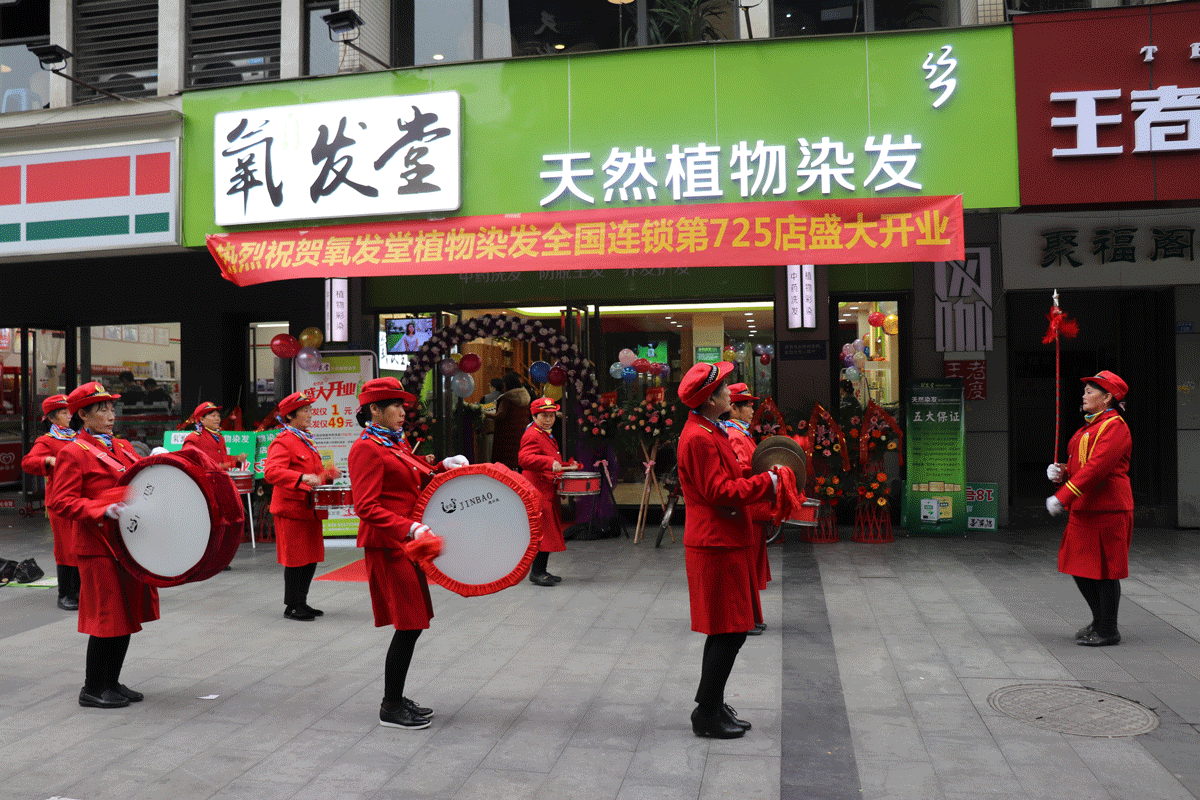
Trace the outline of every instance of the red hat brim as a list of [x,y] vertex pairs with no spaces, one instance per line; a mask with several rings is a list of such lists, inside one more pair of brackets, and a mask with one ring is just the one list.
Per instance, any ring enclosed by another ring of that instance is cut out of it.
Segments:
[[361,392],[358,397],[361,405],[365,406],[371,403],[378,403],[396,400],[401,400],[404,404],[409,405],[414,404],[417,400],[416,396],[404,390],[392,389],[380,389]]
[[[701,362],[690,369],[681,383],[678,392],[681,401],[690,408],[698,408],[716,389],[735,368],[734,363],[721,361],[710,364]],[[703,365],[710,368],[704,372],[704,377],[693,385],[689,381],[689,377],[693,375],[696,368]],[[712,367],[717,367],[717,374],[710,379],[712,372]]]
[[[121,398],[121,394],[111,394],[96,382],[89,382],[73,391],[67,398],[68,408],[71,413],[75,414],[85,408],[98,403],[115,401]],[[82,390],[94,384],[100,386],[102,391],[86,393]]]

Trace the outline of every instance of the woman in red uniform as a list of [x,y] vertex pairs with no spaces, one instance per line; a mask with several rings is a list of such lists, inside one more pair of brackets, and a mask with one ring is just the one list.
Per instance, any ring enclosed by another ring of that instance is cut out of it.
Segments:
[[218,466],[228,469],[238,464],[239,460],[229,455],[220,428],[220,407],[209,401],[205,401],[196,407],[190,418],[196,429],[186,437],[183,444],[184,448],[192,447],[198,449],[215,462]]
[[317,564],[325,558],[321,521],[316,516],[313,493],[316,488],[341,476],[336,468],[324,469],[309,429],[312,417],[312,399],[301,391],[284,397],[275,411],[263,424],[263,430],[282,424],[283,429],[269,445],[264,472],[264,479],[274,487],[270,510],[274,518],[278,564],[284,565],[284,616],[292,620],[311,621],[325,612],[307,605],[307,597]]
[[413,506],[432,473],[467,465],[467,459],[460,455],[444,459],[438,469],[412,454],[402,432],[406,404],[414,404],[417,398],[402,389],[396,378],[380,378],[365,382],[359,395],[358,423],[366,430],[350,449],[348,465],[356,515],[360,520],[357,545],[363,548],[376,627],[392,625],[395,629],[385,662],[384,693],[379,716],[381,725],[412,730],[427,728],[434,713],[404,696],[404,688],[416,641],[422,630],[429,628],[433,612],[426,576],[401,548],[405,542],[432,534],[429,528],[410,516]]
[[730,409],[730,390],[724,379],[734,368],[729,362],[697,363],[684,376],[679,387],[679,399],[691,409],[678,444],[678,475],[687,510],[684,538],[692,630],[706,634],[700,680],[695,699],[698,704],[691,717],[694,734],[719,738],[738,738],[752,727],[724,702],[724,687],[749,629],[762,620],[757,587],[756,560],[758,532],[753,527],[745,506],[772,497],[777,478],[773,471],[745,478],[726,431],[718,419]]
[[[69,425],[71,414],[69,410],[66,395],[59,394],[47,398],[42,404],[43,420],[47,433],[36,440],[22,461],[22,468],[27,474],[43,476],[45,480],[45,494],[47,506],[51,495],[53,474],[59,451],[75,439],[76,433]],[[78,610],[79,588],[79,573],[70,540],[70,523],[53,512],[48,512],[53,538],[53,553],[57,568],[58,588],[58,608],[73,611]]]
[[159,619],[158,590],[135,579],[116,561],[103,533],[110,519],[117,519],[124,503],[113,503],[103,499],[139,457],[128,442],[112,435],[115,416],[113,401],[121,396],[111,394],[99,382],[89,382],[72,391],[67,399],[69,412],[77,414],[81,429],[72,443],[60,450],[55,466],[50,510],[71,523],[70,535],[80,574],[79,631],[89,635],[84,685],[79,696],[80,706],[104,708],[122,707],[143,699],[143,695],[118,682],[132,634],[141,630],[141,623]]
[[1117,625],[1121,578],[1128,577],[1128,558],[1133,526],[1133,498],[1128,474],[1133,440],[1119,409],[1129,387],[1118,375],[1106,369],[1093,376],[1080,379],[1085,383],[1081,409],[1086,421],[1068,443],[1068,463],[1048,465],[1047,478],[1063,486],[1046,500],[1047,511],[1056,516],[1068,509],[1070,513],[1059,549],[1058,571],[1072,576],[1094,615],[1092,623],[1076,632],[1076,643],[1086,646],[1105,646],[1118,644],[1121,638]]
[[567,464],[560,463],[558,445],[551,432],[560,407],[549,398],[535,399],[529,407],[534,419],[527,427],[521,439],[518,460],[523,475],[541,495],[541,538],[538,552],[530,570],[530,582],[540,586],[553,586],[561,582],[561,578],[546,571],[550,552],[566,551],[560,508],[554,479],[556,474],[579,467],[573,460]]
[[[747,476],[749,472],[756,444],[749,430],[749,425],[754,416],[754,404],[759,398],[749,394],[749,387],[744,382],[730,385],[730,406],[729,419],[723,422],[730,436],[730,442]],[[764,500],[747,509],[756,528],[761,534],[756,561],[756,571],[759,591],[765,590],[771,576],[766,544],[766,532],[762,526],[771,519],[771,505]],[[760,622],[747,635],[760,635],[766,627],[766,622]]]

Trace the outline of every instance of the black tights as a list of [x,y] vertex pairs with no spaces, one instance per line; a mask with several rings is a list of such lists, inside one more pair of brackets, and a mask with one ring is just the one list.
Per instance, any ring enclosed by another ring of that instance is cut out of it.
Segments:
[[396,630],[390,644],[385,663],[383,705],[390,711],[396,711],[402,699],[407,675],[411,662],[416,642],[421,633],[421,629],[414,630]]
[[724,705],[724,696],[725,686],[737,655],[747,636],[746,631],[737,633],[711,634],[707,636],[704,646],[701,676],[695,699],[699,705],[707,710],[715,710]]
[[1092,579],[1074,576],[1076,584],[1093,614],[1093,624],[1098,633],[1104,636],[1111,636],[1117,632],[1118,611],[1121,594],[1119,579]]
[[306,605],[309,590],[317,565],[314,563],[299,567],[284,567],[284,602],[287,607],[301,607]]
[[547,574],[548,570],[548,564],[549,552],[539,551],[535,557],[531,569],[532,575],[540,575]]
[[98,695],[105,689],[117,690],[118,682],[130,641],[130,635],[116,637],[106,637],[90,636],[88,642],[84,688],[89,694]]
[[58,579],[58,595],[60,599],[67,598],[78,601],[80,589],[80,580],[78,566],[55,565]]

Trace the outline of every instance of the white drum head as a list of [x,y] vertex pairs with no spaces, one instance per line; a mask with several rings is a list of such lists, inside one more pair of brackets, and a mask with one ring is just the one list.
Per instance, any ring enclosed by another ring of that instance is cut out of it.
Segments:
[[118,520],[118,531],[130,556],[147,572],[166,577],[181,575],[198,564],[208,547],[212,525],[208,504],[200,488],[190,476],[179,468],[166,464],[153,464],[140,470],[128,484],[130,501]]
[[521,561],[530,545],[530,525],[526,506],[517,492],[503,482],[484,474],[463,474],[443,483],[430,495],[421,521],[444,540],[442,553],[431,562],[444,575],[465,584],[487,584],[510,575]]

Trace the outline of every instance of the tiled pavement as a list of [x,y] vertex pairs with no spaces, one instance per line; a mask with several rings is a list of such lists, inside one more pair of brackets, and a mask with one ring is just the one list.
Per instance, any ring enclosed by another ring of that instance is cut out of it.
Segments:
[[[613,540],[573,543],[550,563],[565,582],[551,589],[524,584],[485,598],[463,599],[435,587],[434,625],[418,642],[407,694],[438,711],[431,728],[414,733],[376,725],[388,631],[373,628],[365,583],[316,582],[309,600],[328,613],[315,623],[282,619],[282,578],[271,546],[243,547],[231,570],[203,583],[162,590],[163,619],[134,636],[122,680],[148,694],[145,702],[113,712],[78,707],[85,641],[71,616],[54,608],[53,590],[0,588],[0,796],[7,798],[279,798],[648,799],[697,798],[1200,798],[1200,532],[1136,531],[1132,578],[1124,582],[1121,646],[1095,650],[1075,646],[1070,636],[1086,615],[1072,582],[1054,571],[1057,531],[1004,531],[965,539],[902,538],[890,545],[789,545],[771,550],[775,579],[763,596],[769,629],[746,643],[730,683],[728,699],[755,727],[744,739],[722,742],[694,738],[688,722],[703,636],[689,632],[681,546]],[[1140,701],[1163,717],[1159,729],[1135,738],[1098,739],[1052,733],[1007,718],[987,706],[987,695],[1001,686],[1038,682],[1092,686]],[[46,523],[0,516],[0,555],[53,566]],[[321,573],[357,558],[358,550],[330,548]]]

